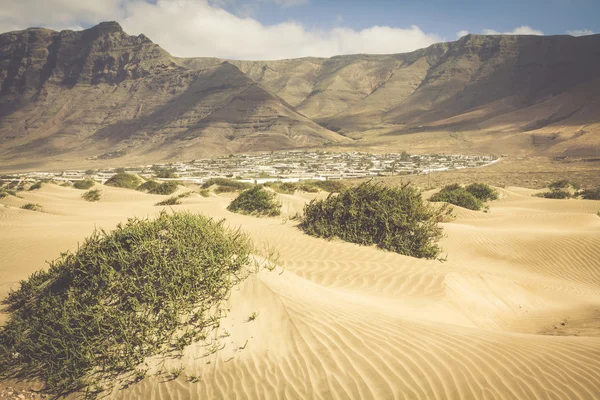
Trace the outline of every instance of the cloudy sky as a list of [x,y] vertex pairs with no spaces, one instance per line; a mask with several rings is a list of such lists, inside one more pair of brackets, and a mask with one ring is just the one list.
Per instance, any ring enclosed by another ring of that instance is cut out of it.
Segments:
[[0,32],[27,28],[33,26],[57,29],[85,29],[102,21],[117,20],[129,34],[143,33],[172,54],[178,56],[209,56],[240,59],[274,59],[359,53],[396,53],[410,51],[436,42],[454,40],[468,33],[498,34],[505,33],[546,35],[561,34],[584,35],[600,32],[600,0],[323,0],[1,0],[0,13]]

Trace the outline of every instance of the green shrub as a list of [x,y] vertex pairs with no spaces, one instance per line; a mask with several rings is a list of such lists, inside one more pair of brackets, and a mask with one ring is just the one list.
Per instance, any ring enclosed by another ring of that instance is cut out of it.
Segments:
[[0,188],[0,199],[7,197],[9,194],[9,193],[6,189],[2,188]]
[[276,216],[281,214],[281,204],[276,199],[276,195],[260,186],[255,186],[240,193],[237,198],[233,200],[227,208],[230,211],[242,214],[246,214],[260,216]]
[[209,193],[210,193],[208,189],[201,189],[197,192],[203,197],[209,197]]
[[548,189],[549,188],[553,190],[566,189],[572,188],[576,190],[579,190],[580,186],[576,183],[570,181],[566,179],[562,179],[562,180],[555,181],[548,185]]
[[582,191],[581,195],[583,199],[592,200],[600,200],[600,187],[599,187],[595,189],[587,189]]
[[346,190],[347,186],[342,182],[338,180],[327,180],[323,181],[319,180],[309,181],[311,185],[330,193],[339,193]]
[[106,181],[105,185],[110,186],[124,188],[132,189],[136,189],[142,183],[139,177],[135,175],[123,172],[119,172]]
[[30,186],[28,190],[31,191],[40,189],[42,187],[42,183],[43,182],[39,181]]
[[465,190],[470,193],[475,197],[483,202],[493,200],[498,200],[498,192],[487,184],[483,183],[474,183],[467,186]]
[[299,227],[306,233],[313,236],[327,238],[337,237],[346,241],[363,245],[376,245],[383,249],[414,257],[425,258],[436,258],[441,251],[436,243],[443,235],[442,228],[437,224],[452,211],[448,206],[434,207],[424,202],[420,192],[408,184],[392,188],[367,182],[355,187],[350,188],[337,195],[330,195],[324,200],[313,200],[305,206],[303,219]]
[[94,186],[96,182],[92,179],[82,179],[84,180],[79,180],[74,182],[73,187],[77,189],[86,190],[90,189]]
[[40,204],[34,203],[28,203],[20,207],[22,208],[22,209],[34,211],[42,211],[42,207]]
[[147,192],[156,189],[161,184],[154,180],[148,180],[137,187],[136,190],[141,191]]
[[153,168],[155,172],[155,178],[170,179],[176,178],[180,177],[174,172],[177,171],[173,168]]
[[65,252],[45,270],[40,270],[21,283],[20,289],[10,293],[6,301],[10,315],[8,322],[0,329],[0,376],[17,374],[44,380],[46,391],[61,396],[77,390],[92,397],[120,382],[145,375],[143,361],[154,355],[179,353],[191,343],[206,339],[225,312],[224,304],[234,286],[246,277],[254,266],[251,257],[252,245],[246,234],[225,228],[223,220],[216,221],[200,215],[163,212],[154,220],[132,218],[111,232],[95,231],[74,253]]
[[430,201],[435,202],[444,202],[473,210],[480,210],[483,206],[483,202],[458,184],[453,184],[444,187],[437,193],[431,196]]
[[85,200],[91,202],[95,202],[100,200],[100,197],[101,193],[99,189],[93,189],[95,190],[90,190],[84,193],[83,193],[81,197]]
[[167,199],[162,201],[155,204],[155,206],[166,206],[182,204],[179,198],[177,197],[171,197]]
[[170,181],[161,183],[151,180],[142,184],[136,188],[136,190],[148,192],[150,194],[169,195],[173,193],[177,190],[179,182],[175,181]]
[[544,192],[538,193],[534,196],[545,198],[554,199],[567,199],[573,197],[573,195],[569,192],[565,190],[555,189],[548,192]]
[[190,196],[194,193],[193,191],[189,191],[178,195],[177,197],[180,198],[186,198]]
[[253,185],[249,183],[236,181],[231,179],[221,178],[211,178],[202,184],[202,189],[207,189],[214,185],[218,185],[214,192],[219,193],[235,192],[238,191],[245,190],[253,186]]

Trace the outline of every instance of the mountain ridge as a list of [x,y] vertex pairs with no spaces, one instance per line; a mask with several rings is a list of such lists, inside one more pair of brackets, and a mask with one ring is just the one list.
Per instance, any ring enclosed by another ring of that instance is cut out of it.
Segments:
[[39,27],[0,34],[0,162],[21,166],[23,160],[37,160],[40,164],[102,159],[105,163],[140,160],[169,160],[182,157],[193,158],[232,153],[320,147],[382,149],[407,147],[419,152],[435,148],[440,136],[464,138],[446,141],[441,151],[487,152],[495,147],[498,152],[541,155],[584,156],[600,152],[600,69],[600,35],[581,37],[563,36],[467,35],[454,42],[439,43],[408,53],[381,55],[364,54],[265,61],[254,61],[174,57],[144,35],[128,36],[117,22],[104,22],[83,31],[55,31]]

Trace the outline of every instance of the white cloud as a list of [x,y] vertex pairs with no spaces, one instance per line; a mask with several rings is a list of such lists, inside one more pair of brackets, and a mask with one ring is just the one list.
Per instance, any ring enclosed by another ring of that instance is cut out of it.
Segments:
[[209,56],[244,59],[274,59],[310,56],[330,56],[338,54],[363,53],[399,53],[421,48],[442,40],[438,35],[424,33],[417,25],[405,29],[382,26],[375,26],[359,31],[341,27],[324,30],[308,29],[293,20],[274,25],[264,25],[252,18],[242,18],[203,1],[179,0],[158,0],[155,5],[139,0],[127,4],[125,8],[127,17],[121,21],[125,30],[132,34],[143,33],[157,43],[173,54],[179,56]]
[[469,34],[469,31],[465,30],[462,30],[456,33],[457,38],[460,38]]
[[483,29],[481,34],[488,35],[498,35],[502,34],[509,35],[545,35],[542,31],[534,29],[528,26],[522,26],[516,28],[509,32],[504,32],[502,33],[498,31],[491,29]]
[[593,31],[586,29],[582,30],[570,30],[566,32],[568,34],[572,36],[580,36],[593,35],[594,33]]
[[[102,21],[113,20],[120,22],[126,32],[136,35],[143,33],[175,56],[209,56],[242,59],[274,59],[358,53],[397,53],[415,50],[443,40],[439,35],[424,32],[417,26],[402,28],[383,26],[375,26],[361,30],[345,28],[341,18],[328,29],[308,28],[293,20],[273,25],[264,25],[250,16],[237,15],[223,8],[222,4],[233,4],[236,0],[115,0],[3,0],[0,9],[0,32],[34,26],[43,26],[55,29],[70,29],[82,26],[90,26]],[[304,4],[309,0],[253,0],[254,3],[262,2],[285,6]]]

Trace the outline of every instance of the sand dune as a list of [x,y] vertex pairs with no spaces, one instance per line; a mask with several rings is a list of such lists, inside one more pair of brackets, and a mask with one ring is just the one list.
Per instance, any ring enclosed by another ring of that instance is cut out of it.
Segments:
[[[245,281],[230,297],[230,312],[213,336],[223,349],[206,357],[207,346],[199,344],[188,347],[181,359],[152,360],[152,373],[186,367],[177,380],[154,374],[137,384],[112,394],[112,398],[177,399],[204,398],[369,399],[413,398],[546,399],[591,399],[600,397],[600,230],[600,201],[539,199],[529,189],[501,188],[501,199],[492,203],[490,213],[456,209],[457,220],[444,224],[447,237],[441,242],[448,261],[421,260],[334,240],[327,241],[306,236],[287,218],[258,218],[233,214],[225,209],[232,195],[190,196],[172,209],[186,209],[229,220],[230,225],[243,227],[259,245],[266,244],[278,250],[281,259],[275,271],[263,271]],[[97,226],[108,229],[132,216],[154,216],[162,207],[152,206],[162,197],[103,186],[101,202],[91,204],[80,199],[82,191],[45,184],[39,191],[22,193],[24,200],[10,196],[0,201],[0,297],[4,297],[10,288],[65,250],[72,249]],[[316,194],[280,195],[285,215],[292,215]],[[45,214],[17,208],[28,201],[42,204]],[[189,376],[198,376],[201,382],[189,383]],[[247,321],[251,313],[259,313],[255,321]]]

